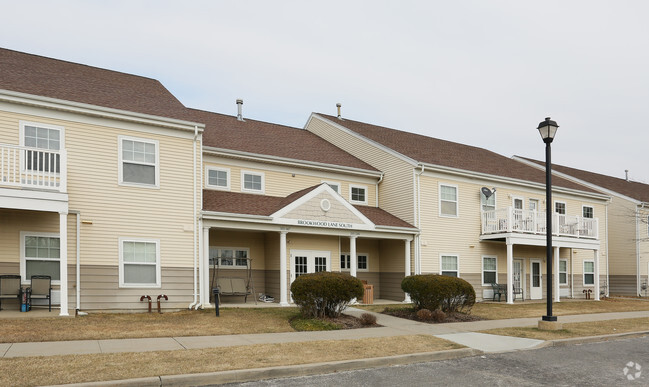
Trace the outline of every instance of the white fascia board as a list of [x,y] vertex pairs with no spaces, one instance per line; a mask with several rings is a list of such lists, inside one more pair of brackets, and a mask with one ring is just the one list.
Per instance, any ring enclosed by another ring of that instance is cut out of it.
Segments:
[[381,230],[392,231],[401,233],[414,234],[418,234],[422,231],[421,230],[417,228],[412,228],[393,226],[389,226],[377,225],[375,230]]
[[[618,197],[629,201],[635,204],[640,205],[642,202],[638,200],[619,193],[611,190],[589,182],[582,180],[570,175],[557,171],[553,169],[552,171],[553,175],[556,175],[563,178],[570,180],[588,187],[594,189],[604,192],[609,195]],[[541,170],[545,170],[545,167],[537,164],[528,160],[526,160],[516,156],[513,156],[512,159]]]
[[377,179],[381,177],[382,172],[378,171],[374,171],[357,168],[336,165],[281,157],[247,152],[215,147],[203,146],[203,154],[226,157],[234,157],[248,160],[285,165],[304,167],[342,173],[352,174],[360,176],[369,176]]
[[219,219],[217,220],[227,219],[239,221],[271,221],[274,219],[270,216],[258,215],[247,214],[233,213],[219,212],[213,211],[201,211],[201,219],[207,219],[205,220],[214,219]]
[[64,111],[81,114],[119,120],[135,122],[148,125],[161,126],[181,130],[194,132],[196,127],[202,132],[206,126],[202,123],[199,123],[164,117],[110,108],[53,98],[5,90],[0,90],[0,101],[4,101],[8,102]]
[[[473,178],[480,178],[500,182],[504,182],[516,185],[545,190],[545,184],[532,182],[530,181],[489,174],[472,171],[437,165],[424,163],[420,163],[426,168],[424,174],[431,171],[434,171]],[[554,192],[562,193],[609,201],[610,197],[604,194],[595,193],[591,193],[574,189],[559,187],[553,185],[552,190]]]
[[[382,144],[368,138],[342,125],[321,116],[315,113],[312,113],[311,116],[307,122],[307,127],[313,117],[319,119],[327,123],[348,134],[368,143],[373,146],[382,150],[389,154],[402,160],[414,166],[418,165],[417,161]],[[344,118],[342,121],[344,122]]]

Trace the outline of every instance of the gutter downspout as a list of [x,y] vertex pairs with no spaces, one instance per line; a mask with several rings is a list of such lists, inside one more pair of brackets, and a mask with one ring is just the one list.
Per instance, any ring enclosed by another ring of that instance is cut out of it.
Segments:
[[640,210],[646,207],[644,202],[637,206],[636,207],[636,295],[641,297],[640,282],[640,260],[641,256],[640,251],[640,215]]
[[422,163],[421,168],[421,172],[417,176],[417,223],[416,225],[420,231],[420,233],[417,237],[417,242],[415,245],[416,249],[415,260],[415,274],[421,274],[421,253],[420,251],[421,243],[420,239],[422,227],[421,224],[421,181],[420,176],[425,172],[425,167]]
[[80,226],[81,222],[80,217],[80,211],[69,211],[69,214],[76,214],[76,280],[75,309],[77,315],[81,309],[80,298]]
[[610,199],[605,208],[605,222],[606,244],[606,285],[607,283],[606,292],[606,297],[609,297],[610,293],[610,286],[611,288],[609,273],[609,243],[608,220],[608,203],[609,205],[611,201]]
[[191,310],[193,308],[198,308],[200,304],[197,299],[198,295],[197,285],[197,242],[197,219],[196,207],[197,203],[196,190],[196,143],[198,135],[198,127],[194,126],[193,149],[193,217],[193,252],[194,256],[193,269],[193,302],[187,307]]
[[375,186],[376,194],[376,207],[379,207],[379,187],[378,189],[379,184],[383,181],[384,177],[384,173],[382,171],[381,174],[380,178],[376,184]]

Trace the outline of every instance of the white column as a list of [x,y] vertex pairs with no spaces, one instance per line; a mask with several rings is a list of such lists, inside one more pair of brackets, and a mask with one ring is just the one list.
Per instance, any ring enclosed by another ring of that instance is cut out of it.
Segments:
[[560,302],[560,287],[559,268],[560,248],[555,246],[554,253],[554,264],[553,262],[554,268],[553,278],[554,290],[554,302]]
[[513,304],[513,249],[513,245],[508,238],[506,243],[507,259],[507,304]]
[[68,316],[68,265],[68,243],[67,220],[67,211],[65,212],[60,212],[60,228],[59,232],[60,236],[60,316]]
[[201,299],[200,301],[203,307],[208,306],[212,289],[211,288],[210,277],[209,252],[210,240],[209,235],[210,227],[203,227],[202,246],[202,255],[200,258],[201,266],[200,264],[201,292]]
[[[406,277],[411,275],[411,252],[410,245],[411,241],[406,239],[404,242],[405,250],[404,248],[405,262],[405,275]],[[404,303],[410,303],[411,301],[410,297],[408,293],[405,293]]]
[[595,300],[599,301],[600,299],[599,273],[599,250],[594,250],[594,292]]
[[350,249],[350,275],[354,277],[357,277],[357,261],[356,244],[356,240],[357,236],[355,235],[351,235],[349,239]]
[[282,230],[280,233],[280,283],[280,306],[289,306],[288,299],[288,292],[287,269],[287,260],[286,237],[288,231]]

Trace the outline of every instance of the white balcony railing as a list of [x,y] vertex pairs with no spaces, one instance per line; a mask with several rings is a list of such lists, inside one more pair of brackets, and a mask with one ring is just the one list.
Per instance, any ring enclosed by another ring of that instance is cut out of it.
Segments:
[[64,150],[48,150],[14,145],[0,144],[0,187],[4,186],[33,189],[67,192],[67,152]]
[[[482,234],[515,233],[542,234],[546,233],[546,213],[532,210],[516,209],[509,207],[505,208],[482,212]],[[576,216],[565,215],[554,213],[552,223],[553,228],[552,235],[582,238],[598,238],[598,218],[587,218]]]

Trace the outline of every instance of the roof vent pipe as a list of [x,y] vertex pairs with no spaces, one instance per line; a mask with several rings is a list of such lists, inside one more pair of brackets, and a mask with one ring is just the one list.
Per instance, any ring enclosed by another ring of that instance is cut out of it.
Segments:
[[341,114],[341,105],[342,107],[341,103],[337,103],[336,105],[337,109],[337,117],[338,119],[342,119]]
[[629,169],[625,170],[625,173],[626,177],[625,178],[628,183],[629,181],[629,176],[628,174],[629,170],[627,170]]
[[237,116],[237,120],[240,121],[244,121],[242,115],[242,110],[243,100],[241,99],[237,99],[236,102],[238,111]]

